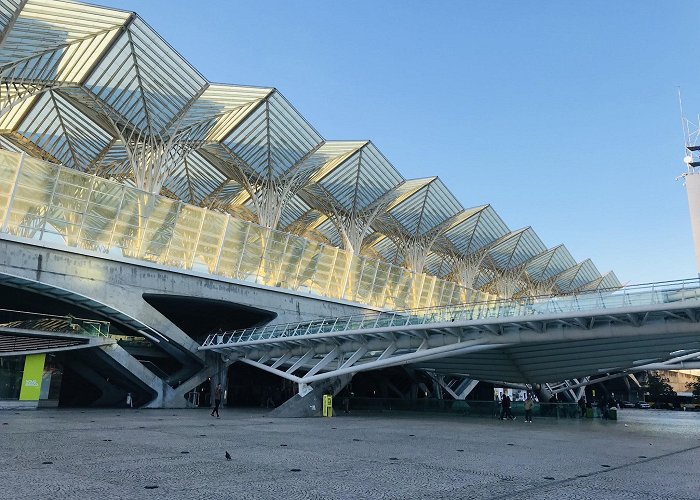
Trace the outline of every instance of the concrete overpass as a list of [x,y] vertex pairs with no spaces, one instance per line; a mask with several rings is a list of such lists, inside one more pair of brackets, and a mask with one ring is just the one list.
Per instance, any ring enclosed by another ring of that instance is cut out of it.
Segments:
[[[107,339],[98,345],[89,344],[79,353],[71,353],[71,362],[104,391],[115,394],[114,400],[123,401],[128,383],[144,390],[145,405],[151,407],[184,407],[186,394],[207,380],[226,382],[227,367],[232,363],[215,354],[199,351],[200,344],[212,330],[274,322],[307,321],[330,315],[345,315],[368,310],[359,305],[343,301],[325,300],[303,294],[230,279],[174,270],[149,263],[97,256],[49,243],[29,242],[2,235],[0,242],[0,293],[4,306],[13,305],[15,309],[62,314],[71,311],[73,315],[109,323],[112,337],[136,337],[145,340],[138,346],[129,345],[125,348]],[[116,369],[125,380],[120,390],[109,386]],[[0,340],[19,335],[16,329],[0,331]],[[83,351],[101,359],[99,363],[83,359]],[[20,349],[4,355],[17,355],[25,352]],[[21,334],[32,335],[32,328]],[[47,333],[34,330],[34,335]]]
[[199,350],[219,352],[226,360],[243,362],[301,384],[313,386],[338,377],[348,377],[359,372],[409,364],[432,373],[502,383],[524,384],[535,387],[567,381],[559,391],[583,387],[592,375],[595,381],[645,370],[699,368],[700,364],[700,292],[698,280],[646,284],[609,293],[598,292],[520,300],[507,300],[388,313],[375,313],[247,329],[209,336]]

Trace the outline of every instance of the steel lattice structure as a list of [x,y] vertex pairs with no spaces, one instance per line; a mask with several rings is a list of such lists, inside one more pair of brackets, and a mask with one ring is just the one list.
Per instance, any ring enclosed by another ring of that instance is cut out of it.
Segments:
[[530,227],[512,232],[489,205],[465,209],[439,178],[405,179],[373,143],[366,141],[327,141],[275,88],[212,84],[135,13],[61,0],[0,0],[0,147],[125,184],[150,193],[236,217],[271,230],[280,230],[336,247],[365,258],[380,258],[419,274],[425,272],[470,289],[478,289],[504,297],[535,295],[620,287],[620,282],[612,272],[602,275],[590,260],[577,263],[563,244],[548,249]]

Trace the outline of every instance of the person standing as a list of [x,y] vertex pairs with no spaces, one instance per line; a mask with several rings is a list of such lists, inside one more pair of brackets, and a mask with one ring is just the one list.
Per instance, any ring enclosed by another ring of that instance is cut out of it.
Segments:
[[532,421],[532,411],[534,406],[534,402],[530,394],[528,393],[526,398],[524,402],[525,420],[526,422],[531,423]]
[[603,419],[607,419],[608,417],[608,404],[606,399],[605,396],[601,396],[599,400],[598,405],[601,415],[602,420]]
[[213,417],[216,412],[216,417],[219,418],[219,408],[221,403],[222,393],[222,387],[220,382],[216,387],[215,390],[214,397],[215,405],[213,410],[211,413],[211,417],[212,415]]

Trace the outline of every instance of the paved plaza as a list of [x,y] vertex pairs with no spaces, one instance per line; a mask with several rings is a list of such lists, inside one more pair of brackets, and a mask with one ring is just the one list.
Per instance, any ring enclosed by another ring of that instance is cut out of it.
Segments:
[[[79,410],[0,411],[0,497],[11,499],[213,498],[406,499],[432,498],[477,499],[700,499],[700,413],[641,410],[621,410],[620,421],[536,419],[533,424],[456,416],[377,414],[341,416],[328,419],[273,419],[256,410],[226,409],[220,419],[211,418],[206,410]],[[231,452],[232,460],[225,460],[225,451]]]

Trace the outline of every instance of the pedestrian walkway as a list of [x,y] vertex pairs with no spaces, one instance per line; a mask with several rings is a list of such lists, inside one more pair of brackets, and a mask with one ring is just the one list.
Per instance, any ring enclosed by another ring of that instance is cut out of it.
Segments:
[[[0,412],[0,437],[4,449],[0,457],[0,482],[6,490],[2,497],[17,499],[171,498],[359,498],[432,499],[436,498],[601,499],[605,498],[687,500],[698,496],[697,464],[700,459],[700,413],[641,410],[623,410],[619,421],[536,419],[531,426],[520,419],[506,423],[490,418],[465,418],[456,416],[359,416],[352,414],[329,418],[295,419],[271,419],[261,410],[221,409],[221,420],[211,419],[208,410],[41,410],[34,412]],[[227,450],[233,459],[225,460]]]

